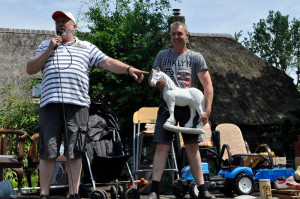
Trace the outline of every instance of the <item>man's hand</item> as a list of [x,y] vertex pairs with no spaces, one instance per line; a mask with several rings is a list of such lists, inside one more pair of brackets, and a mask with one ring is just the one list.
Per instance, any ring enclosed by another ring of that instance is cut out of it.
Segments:
[[52,38],[49,46],[50,49],[55,49],[55,47],[57,47],[61,44],[62,40],[63,39],[59,36],[56,36]]
[[206,122],[207,124],[210,116],[211,115],[206,112],[203,112],[202,116],[199,117],[198,122],[201,123],[199,122],[203,121],[203,126],[207,125],[206,124]]
[[144,74],[148,74],[150,72],[142,71],[133,67],[131,67],[129,71],[130,74],[134,79],[138,81],[138,83],[141,83],[144,77]]
[[161,90],[163,90],[166,85],[166,81],[165,80],[161,80],[156,83],[156,87],[160,89]]

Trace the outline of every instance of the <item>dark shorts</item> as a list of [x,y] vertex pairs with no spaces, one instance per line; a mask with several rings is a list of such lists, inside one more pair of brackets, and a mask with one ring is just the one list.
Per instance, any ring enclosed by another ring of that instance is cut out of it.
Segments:
[[[175,133],[164,129],[163,126],[169,117],[170,116],[166,102],[163,99],[160,105],[158,112],[154,135],[153,140],[153,142],[156,142],[166,144],[171,144],[173,140],[174,136]],[[187,106],[182,107],[176,106],[175,105],[174,114],[176,122],[177,124],[178,122],[180,126],[184,126],[187,121],[188,123],[188,121],[190,117],[190,108]],[[182,133],[182,136],[185,144],[197,143],[202,142],[201,134],[186,134]],[[197,113],[194,119],[193,123],[193,127],[197,127],[199,117]]]
[[[38,149],[40,154],[40,158],[43,159],[57,158],[60,154],[59,152],[62,141],[64,141],[64,156],[71,158],[81,158],[83,152],[85,148],[89,114],[89,108],[70,104],[51,103],[40,109],[40,116],[39,120],[40,132],[39,136]],[[65,113],[65,120],[64,117],[64,111]]]

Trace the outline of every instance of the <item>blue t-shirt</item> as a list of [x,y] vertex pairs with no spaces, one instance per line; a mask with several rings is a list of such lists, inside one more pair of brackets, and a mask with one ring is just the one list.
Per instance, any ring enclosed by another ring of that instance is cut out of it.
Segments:
[[190,87],[196,87],[198,79],[197,73],[201,72],[203,70],[207,70],[208,68],[204,59],[202,55],[198,52],[193,51],[188,49],[187,51],[182,54],[178,54],[174,53],[173,48],[160,51],[155,60],[153,67],[160,67],[161,71],[165,73],[175,82],[176,86],[183,88]]

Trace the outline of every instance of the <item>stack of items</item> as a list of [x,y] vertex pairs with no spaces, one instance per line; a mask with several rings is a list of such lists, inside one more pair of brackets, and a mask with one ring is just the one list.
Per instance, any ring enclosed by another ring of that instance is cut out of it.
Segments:
[[288,178],[282,177],[281,179],[280,177],[275,180],[274,183],[275,190],[272,190],[273,197],[288,199],[291,198],[298,198],[300,199],[300,135],[298,135],[298,139],[294,142],[295,156],[295,169],[296,167],[295,175]]
[[[274,181],[274,185],[276,189],[277,190],[272,190],[273,197],[283,198],[287,199],[291,198],[292,199],[296,199],[294,198],[300,199],[300,183],[298,183],[296,179],[292,176],[288,178],[283,178],[281,179],[279,178]],[[297,170],[295,173],[300,173],[300,168],[299,166]]]

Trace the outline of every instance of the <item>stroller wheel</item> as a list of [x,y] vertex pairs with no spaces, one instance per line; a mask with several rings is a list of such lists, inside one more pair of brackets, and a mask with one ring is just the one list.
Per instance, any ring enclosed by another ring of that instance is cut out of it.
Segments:
[[112,185],[110,191],[111,195],[111,199],[117,199],[118,193],[117,189],[115,185]]
[[197,185],[195,181],[193,181],[189,184],[188,191],[192,199],[197,199],[199,194],[199,189],[198,191]]
[[128,188],[124,190],[123,191],[121,197],[121,199],[140,199],[140,194],[137,189],[133,188]]
[[178,198],[183,198],[186,194],[187,190],[187,186],[186,186],[184,181],[180,179],[176,179],[173,183],[172,188],[173,194]]
[[106,191],[102,190],[96,190],[92,191],[90,195],[90,199],[108,199],[108,197]]
[[123,187],[124,186],[118,185],[117,184],[117,188],[118,198],[121,198],[123,190],[124,190]]

